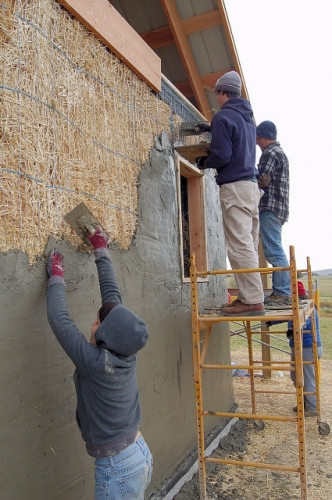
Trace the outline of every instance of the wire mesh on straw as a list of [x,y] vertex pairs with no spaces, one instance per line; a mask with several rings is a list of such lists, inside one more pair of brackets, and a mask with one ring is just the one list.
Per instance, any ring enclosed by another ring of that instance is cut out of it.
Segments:
[[0,251],[19,249],[27,253],[31,262],[42,253],[50,233],[57,237],[64,236],[75,245],[81,244],[79,239],[63,220],[63,216],[83,201],[122,248],[128,249],[137,224],[137,184],[142,165],[147,161],[155,136],[166,130],[171,133],[170,107],[156,96],[140,79],[54,0],[16,2],[0,0],[0,141],[0,215],[2,234]]

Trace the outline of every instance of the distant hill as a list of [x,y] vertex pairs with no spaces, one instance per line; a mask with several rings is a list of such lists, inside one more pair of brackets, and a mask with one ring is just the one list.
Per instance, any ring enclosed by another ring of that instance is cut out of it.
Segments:
[[324,270],[312,271],[312,274],[321,275],[332,275],[332,269],[326,269]]

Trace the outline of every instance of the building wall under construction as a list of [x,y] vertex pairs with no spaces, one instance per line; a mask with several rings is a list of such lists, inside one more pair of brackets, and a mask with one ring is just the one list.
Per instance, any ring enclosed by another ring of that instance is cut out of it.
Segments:
[[[149,492],[170,474],[196,442],[195,413],[192,360],[190,283],[183,283],[181,269],[178,201],[173,146],[180,117],[165,100],[160,99],[122,63],[53,0],[16,2],[2,0],[0,7],[0,223],[1,230],[0,247],[0,429],[1,462],[0,497],[9,500],[66,500],[91,499],[93,495],[93,459],[87,455],[75,421],[75,394],[72,376],[74,367],[53,336],[46,318],[46,276],[45,256],[50,248],[57,246],[65,256],[68,307],[73,320],[87,338],[101,301],[93,256],[64,221],[62,217],[83,200],[111,236],[110,255],[114,264],[124,302],[147,323],[150,335],[149,343],[139,355],[138,374],[142,412],[141,429],[154,455],[155,471]],[[217,186],[211,172],[205,174],[207,241],[209,268],[219,268],[225,266],[225,251]],[[219,375],[211,373],[205,381],[207,405],[229,408],[233,402],[230,374]],[[199,285],[204,307],[213,307],[225,301],[225,284],[213,277]],[[229,359],[228,332],[219,327],[208,357],[213,362],[215,352],[222,352],[226,363]],[[212,418],[207,431],[215,425]]]

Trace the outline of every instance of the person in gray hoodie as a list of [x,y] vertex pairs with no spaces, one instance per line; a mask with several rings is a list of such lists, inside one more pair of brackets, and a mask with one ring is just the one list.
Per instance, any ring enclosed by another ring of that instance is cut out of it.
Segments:
[[101,228],[97,228],[95,234],[87,235],[93,247],[98,273],[102,301],[102,305],[92,326],[90,343],[77,328],[70,318],[67,308],[64,276],[63,257],[58,250],[52,250],[49,255],[47,265],[48,274],[47,309],[49,323],[59,343],[75,365],[74,380],[77,398],[76,420],[89,455],[95,458],[95,500],[144,499],[144,493],[151,479],[153,468],[153,460],[149,448],[139,430],[139,422],[141,417],[136,374],[136,364],[137,352],[144,347],[148,339],[147,327],[143,321],[123,305],[112,264],[109,257],[107,247],[108,238]]

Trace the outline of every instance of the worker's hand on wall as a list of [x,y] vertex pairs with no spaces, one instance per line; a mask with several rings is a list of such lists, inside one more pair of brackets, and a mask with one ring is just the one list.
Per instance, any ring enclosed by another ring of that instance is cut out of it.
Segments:
[[95,250],[101,248],[106,248],[108,243],[108,237],[104,231],[99,227],[97,227],[94,234],[88,234],[87,236],[91,243],[94,249]]
[[63,259],[63,255],[56,248],[49,253],[47,264],[47,269],[49,277],[54,276],[64,277]]
[[207,157],[198,157],[200,158],[196,158],[196,164],[197,168],[201,170],[207,168],[205,165],[205,160],[206,162]]
[[196,133],[197,134],[201,134],[206,132],[210,132],[211,128],[211,125],[207,122],[200,122],[196,124],[194,129]]

